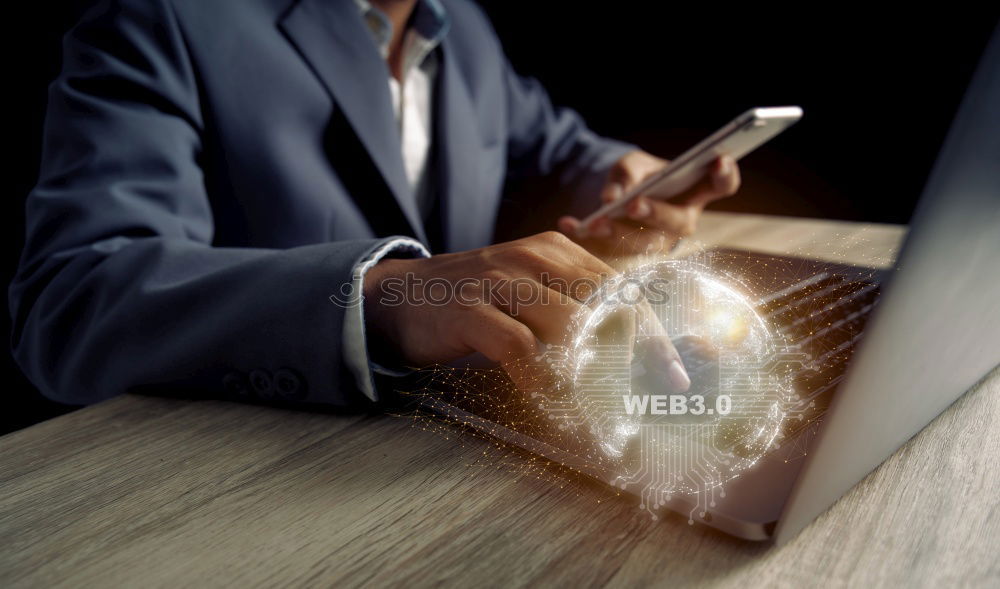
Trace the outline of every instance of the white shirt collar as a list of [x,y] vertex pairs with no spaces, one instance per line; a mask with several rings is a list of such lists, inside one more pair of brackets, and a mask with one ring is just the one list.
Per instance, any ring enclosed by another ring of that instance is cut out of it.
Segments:
[[[421,64],[426,56],[438,45],[450,27],[450,20],[439,0],[418,0],[411,18],[411,24],[404,39],[403,74],[412,66]],[[375,40],[383,59],[387,58],[390,42],[393,32],[392,24],[382,11],[373,6],[368,0],[354,0]]]

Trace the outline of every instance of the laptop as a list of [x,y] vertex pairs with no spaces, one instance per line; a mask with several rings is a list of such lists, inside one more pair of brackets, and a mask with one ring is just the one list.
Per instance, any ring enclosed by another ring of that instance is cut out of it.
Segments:
[[[894,268],[888,271],[745,251],[715,250],[706,257],[708,264],[721,260],[729,268],[745,268],[742,279],[766,294],[753,301],[757,313],[778,329],[805,359],[792,377],[809,419],[786,420],[782,425],[781,444],[773,444],[754,466],[726,483],[722,496],[712,496],[711,505],[696,506],[696,497],[677,494],[656,505],[738,537],[784,544],[1000,363],[1000,28],[987,45],[930,174]],[[440,416],[563,465],[607,481],[607,473],[594,468],[592,456],[583,456],[558,428],[533,423],[524,417],[537,412],[537,399],[463,394],[461,389],[421,396],[420,403]],[[465,387],[491,388],[492,382],[465,382]],[[445,390],[438,382],[427,389]]]

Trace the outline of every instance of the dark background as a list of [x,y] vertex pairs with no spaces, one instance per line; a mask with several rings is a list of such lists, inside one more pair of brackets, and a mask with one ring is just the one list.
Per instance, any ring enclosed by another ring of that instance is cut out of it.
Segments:
[[[679,9],[676,3],[482,0],[513,63],[521,73],[537,77],[546,85],[555,103],[576,108],[596,131],[633,142],[669,159],[752,106],[800,105],[806,114],[796,126],[740,162],[744,186],[736,197],[713,205],[714,209],[896,223],[907,222],[980,53],[997,22],[1000,9],[988,2],[975,5],[939,4],[931,12],[868,4],[851,7],[841,4],[822,7],[804,4],[791,11],[750,1],[735,9],[712,3]],[[59,72],[61,36],[93,0],[67,0],[60,2],[11,3],[6,66],[14,71],[8,94],[7,188],[3,214],[8,221],[2,260],[3,286],[10,282],[23,241],[23,200],[36,180],[47,83]],[[41,399],[6,352],[0,366],[5,387],[0,434],[71,409]],[[9,335],[9,318],[4,312],[0,331]]]

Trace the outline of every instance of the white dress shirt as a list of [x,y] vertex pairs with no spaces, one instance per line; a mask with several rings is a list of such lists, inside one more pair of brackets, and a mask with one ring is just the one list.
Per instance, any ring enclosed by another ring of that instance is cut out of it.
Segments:
[[[447,16],[438,0],[418,0],[411,22],[404,36],[402,50],[401,84],[390,73],[388,81],[394,114],[400,131],[402,155],[407,178],[414,192],[421,215],[426,220],[433,208],[432,193],[429,189],[426,166],[432,138],[433,89],[438,67],[436,56],[433,51],[449,28]],[[369,361],[364,325],[363,298],[360,302],[346,312],[343,330],[343,351],[345,361],[352,371],[360,389],[372,401],[377,400],[372,374],[373,370],[392,375],[401,375],[407,372],[391,370]],[[430,253],[419,241],[409,238],[400,238],[386,243],[356,266],[352,275],[353,293],[361,293],[366,271],[389,254],[410,257],[429,257]],[[366,0],[355,0],[383,58],[387,58],[392,34],[392,24],[385,15]]]

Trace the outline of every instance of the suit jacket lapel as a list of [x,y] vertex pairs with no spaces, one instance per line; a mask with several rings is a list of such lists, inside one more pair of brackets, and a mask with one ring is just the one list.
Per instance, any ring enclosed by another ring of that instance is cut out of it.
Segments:
[[485,196],[479,193],[480,156],[482,152],[482,140],[479,134],[473,105],[455,60],[455,50],[447,35],[441,42],[442,64],[437,82],[434,122],[438,151],[441,155],[438,164],[439,191],[442,201],[446,246],[449,251],[459,251],[483,246],[483,236],[492,237],[493,214],[485,208]]
[[416,236],[426,244],[427,240],[413,193],[406,177],[401,151],[400,135],[396,125],[387,81],[389,71],[364,23],[357,6],[351,1],[318,0],[301,0],[290,9],[281,20],[280,27],[303,56],[332,95],[385,181]]

